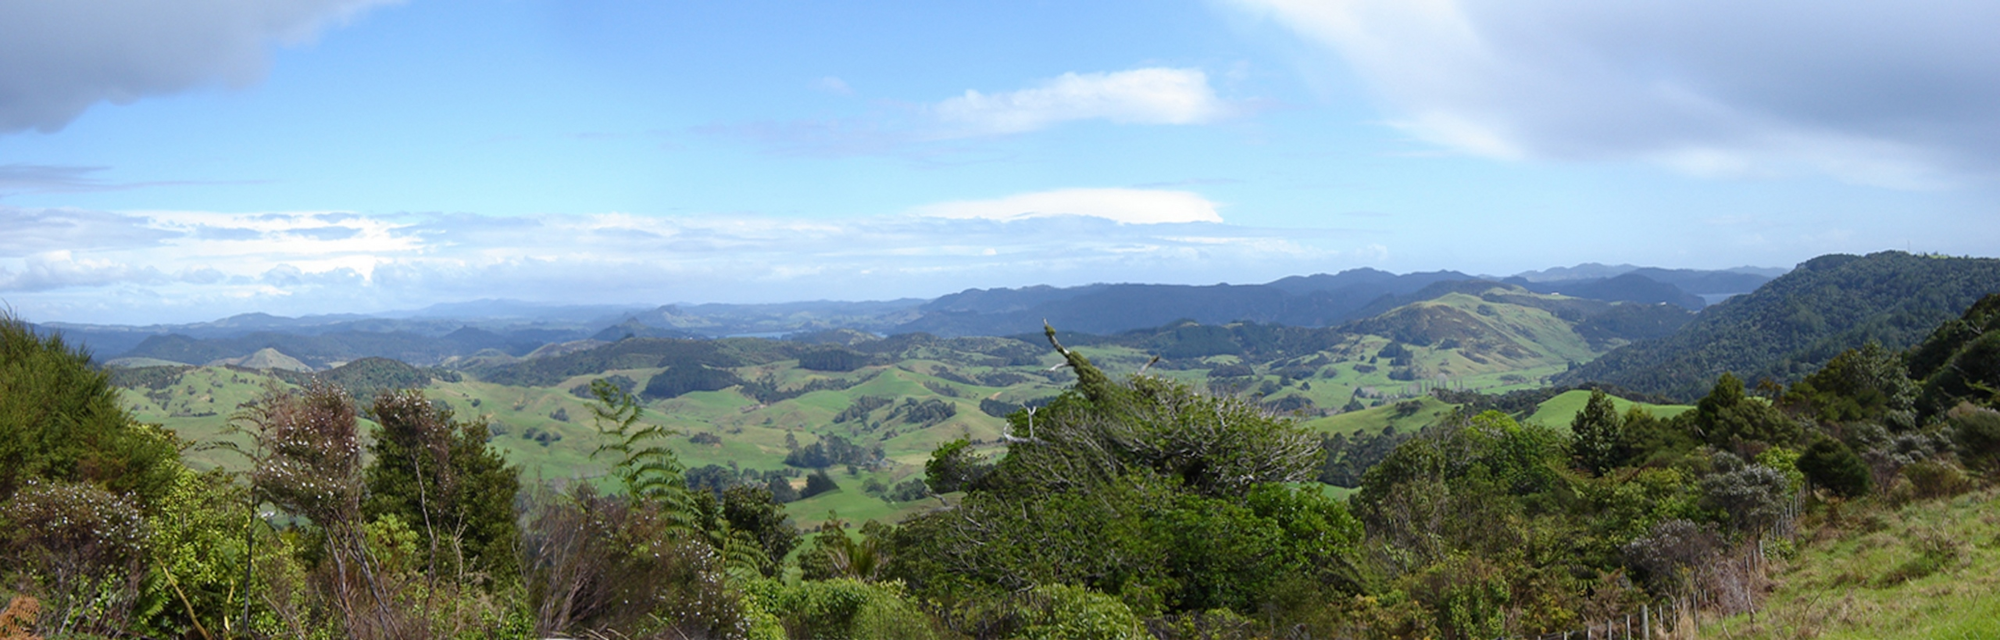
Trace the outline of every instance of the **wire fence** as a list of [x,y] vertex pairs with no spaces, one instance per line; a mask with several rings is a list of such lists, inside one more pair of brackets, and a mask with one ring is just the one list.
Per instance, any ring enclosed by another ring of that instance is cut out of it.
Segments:
[[1755,614],[1759,596],[1768,580],[1766,573],[1772,540],[1796,541],[1797,519],[1805,508],[1802,490],[1785,504],[1773,524],[1751,543],[1740,546],[1700,567],[1698,579],[1689,580],[1678,595],[1642,605],[1638,611],[1587,623],[1578,629],[1532,635],[1503,636],[1495,640],[1674,640],[1700,637],[1702,611],[1728,616],[1741,612]]

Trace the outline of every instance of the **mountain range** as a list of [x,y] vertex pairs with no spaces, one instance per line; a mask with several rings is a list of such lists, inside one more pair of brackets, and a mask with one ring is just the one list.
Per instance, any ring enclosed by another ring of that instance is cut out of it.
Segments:
[[478,353],[522,357],[545,345],[587,339],[611,342],[627,337],[688,338],[739,336],[772,337],[844,329],[879,335],[920,332],[943,336],[1006,335],[1033,331],[1045,321],[1082,333],[1110,334],[1158,327],[1179,321],[1218,324],[1241,321],[1303,327],[1330,327],[1372,316],[1401,305],[1442,295],[1435,285],[1481,288],[1498,281],[1530,291],[1610,302],[1669,303],[1691,311],[1703,308],[1705,299],[1752,290],[1776,270],[1745,268],[1717,272],[1589,264],[1496,278],[1449,271],[1398,274],[1367,268],[1284,278],[1263,284],[1232,285],[1096,284],[1079,286],[970,289],[936,298],[854,302],[810,301],[770,304],[670,304],[652,308],[610,305],[553,305],[507,300],[478,300],[375,315],[342,314],[291,318],[255,313],[192,324],[131,326],[48,323],[41,330],[62,332],[70,341],[84,344],[101,363],[126,359],[204,364],[273,348],[318,369],[363,357],[389,357],[427,366]]

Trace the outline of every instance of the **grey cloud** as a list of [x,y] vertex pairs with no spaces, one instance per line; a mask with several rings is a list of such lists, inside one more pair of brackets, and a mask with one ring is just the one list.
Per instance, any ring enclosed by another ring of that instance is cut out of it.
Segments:
[[185,282],[193,284],[216,284],[226,279],[226,275],[220,271],[211,267],[205,267],[189,270],[181,275],[180,279]]
[[322,227],[299,228],[289,229],[286,233],[322,241],[330,241],[347,239],[359,235],[361,231],[357,228],[341,226],[326,226]]
[[182,0],[170,3],[147,0],[0,0],[0,134],[32,129],[48,132],[60,129],[91,106],[101,102],[124,104],[149,96],[172,94],[211,83],[242,87],[261,79],[268,64],[266,48],[275,43],[296,43],[309,38],[324,24],[343,20],[385,0]]
[[102,183],[88,176],[93,173],[102,172],[106,167],[53,165],[8,164],[0,166],[0,192],[25,191],[71,191],[90,190],[100,187]]
[[[106,171],[107,167],[87,166],[19,164],[0,165],[0,197],[22,193],[66,193],[116,191],[149,187],[202,184],[250,184],[258,181],[195,181],[179,180],[124,182],[103,180],[93,175]],[[0,102],[0,113],[4,113],[6,106]]]
[[1430,140],[1480,154],[1573,160],[1646,159],[1719,174],[1819,170],[1858,182],[1911,186],[2000,173],[2000,37],[2000,4],[1978,0],[1819,3],[1644,0],[1614,4],[1549,0],[1460,0],[1440,4],[1366,0],[1338,8],[1277,0],[1236,0],[1271,12],[1283,22],[1333,46],[1395,107],[1403,126]]
[[307,272],[291,264],[280,264],[260,274],[258,282],[283,289],[295,289],[312,287],[325,288],[362,285],[366,280],[363,275],[350,268],[339,268],[321,272]]
[[27,257],[25,269],[18,273],[0,268],[0,291],[14,291],[33,292],[72,288],[84,288],[123,283],[153,284],[165,281],[165,276],[153,267],[136,267],[120,263],[79,261],[73,259],[68,252],[54,252]]
[[264,236],[262,232],[254,229],[238,227],[221,227],[206,225],[195,225],[191,234],[194,238],[206,240],[231,241],[238,241],[258,239]]
[[35,209],[0,206],[0,256],[20,256],[48,251],[127,248],[154,245],[180,233],[151,227],[145,218],[109,212],[73,209]]

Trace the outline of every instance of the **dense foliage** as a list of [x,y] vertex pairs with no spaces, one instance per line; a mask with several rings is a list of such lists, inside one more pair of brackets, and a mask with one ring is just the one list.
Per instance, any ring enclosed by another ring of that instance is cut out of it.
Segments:
[[1600,381],[1682,399],[1697,398],[1718,375],[1732,371],[1753,382],[1768,378],[1786,384],[1813,372],[1841,352],[1875,342],[1895,351],[1917,345],[1936,327],[2000,286],[2000,260],[1930,256],[1891,251],[1862,256],[1830,255],[1810,260],[1752,293],[1730,299],[1703,311],[1697,318],[1667,338],[1622,348],[1557,378],[1559,383]]
[[366,475],[369,496],[362,511],[370,521],[393,515],[423,534],[427,543],[423,565],[426,571],[457,574],[475,570],[494,580],[511,581],[519,578],[514,549],[519,543],[513,502],[519,488],[519,471],[507,465],[498,452],[487,447],[488,427],[481,421],[455,422],[449,409],[433,403],[412,389],[378,395],[368,413],[377,424],[369,451],[374,461]]
[[22,321],[0,316],[0,498],[12,494],[32,478],[98,484],[115,493],[130,493],[149,508],[163,499],[179,469],[178,452],[171,436],[159,429],[135,423],[119,402],[106,374],[89,367],[89,355],[64,343],[60,337],[39,338]]

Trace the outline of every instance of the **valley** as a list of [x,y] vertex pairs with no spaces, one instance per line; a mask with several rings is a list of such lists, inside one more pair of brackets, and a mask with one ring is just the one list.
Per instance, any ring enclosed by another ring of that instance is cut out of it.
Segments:
[[[882,338],[853,332],[801,336],[805,340],[648,338],[544,347],[525,357],[467,357],[426,369],[374,357],[341,364],[317,376],[343,385],[358,399],[409,380],[460,418],[484,421],[493,435],[489,442],[532,479],[602,479],[606,464],[590,456],[602,442],[591,421],[591,401],[578,391],[597,379],[619,380],[644,399],[646,420],[675,430],[670,446],[685,467],[786,473],[797,489],[811,469],[785,465],[789,453],[833,437],[872,452],[864,464],[833,466],[839,490],[787,504],[788,513],[807,528],[835,513],[848,522],[894,521],[937,500],[894,501],[882,490],[923,476],[923,463],[940,444],[964,437],[988,456],[1004,452],[1005,415],[1024,404],[1045,402],[1073,383],[1074,375],[1050,367],[1062,361],[1039,336],[942,338],[917,333]],[[1418,429],[1452,406],[1431,401],[1430,391],[1441,388],[1495,393],[1540,387],[1551,377],[1628,341],[1593,329],[1592,319],[1640,306],[1531,293],[1510,285],[1487,284],[1396,307],[1365,321],[1321,329],[1243,323],[1208,325],[1187,321],[1109,336],[1075,335],[1079,350],[1114,376],[1146,371],[1224,394],[1245,395],[1319,433]],[[152,359],[116,369],[122,396],[139,420],[164,425],[197,445],[188,458],[196,465],[241,468],[242,455],[203,443],[248,441],[228,429],[230,417],[268,385],[297,387],[307,375],[268,363],[294,359],[268,346],[236,364],[180,365]],[[662,391],[669,373],[708,372],[725,378],[718,387]],[[1397,412],[1396,405],[1413,400],[1430,403],[1421,415]],[[1568,419],[1557,410],[1539,415],[1554,427],[1566,427]]]

